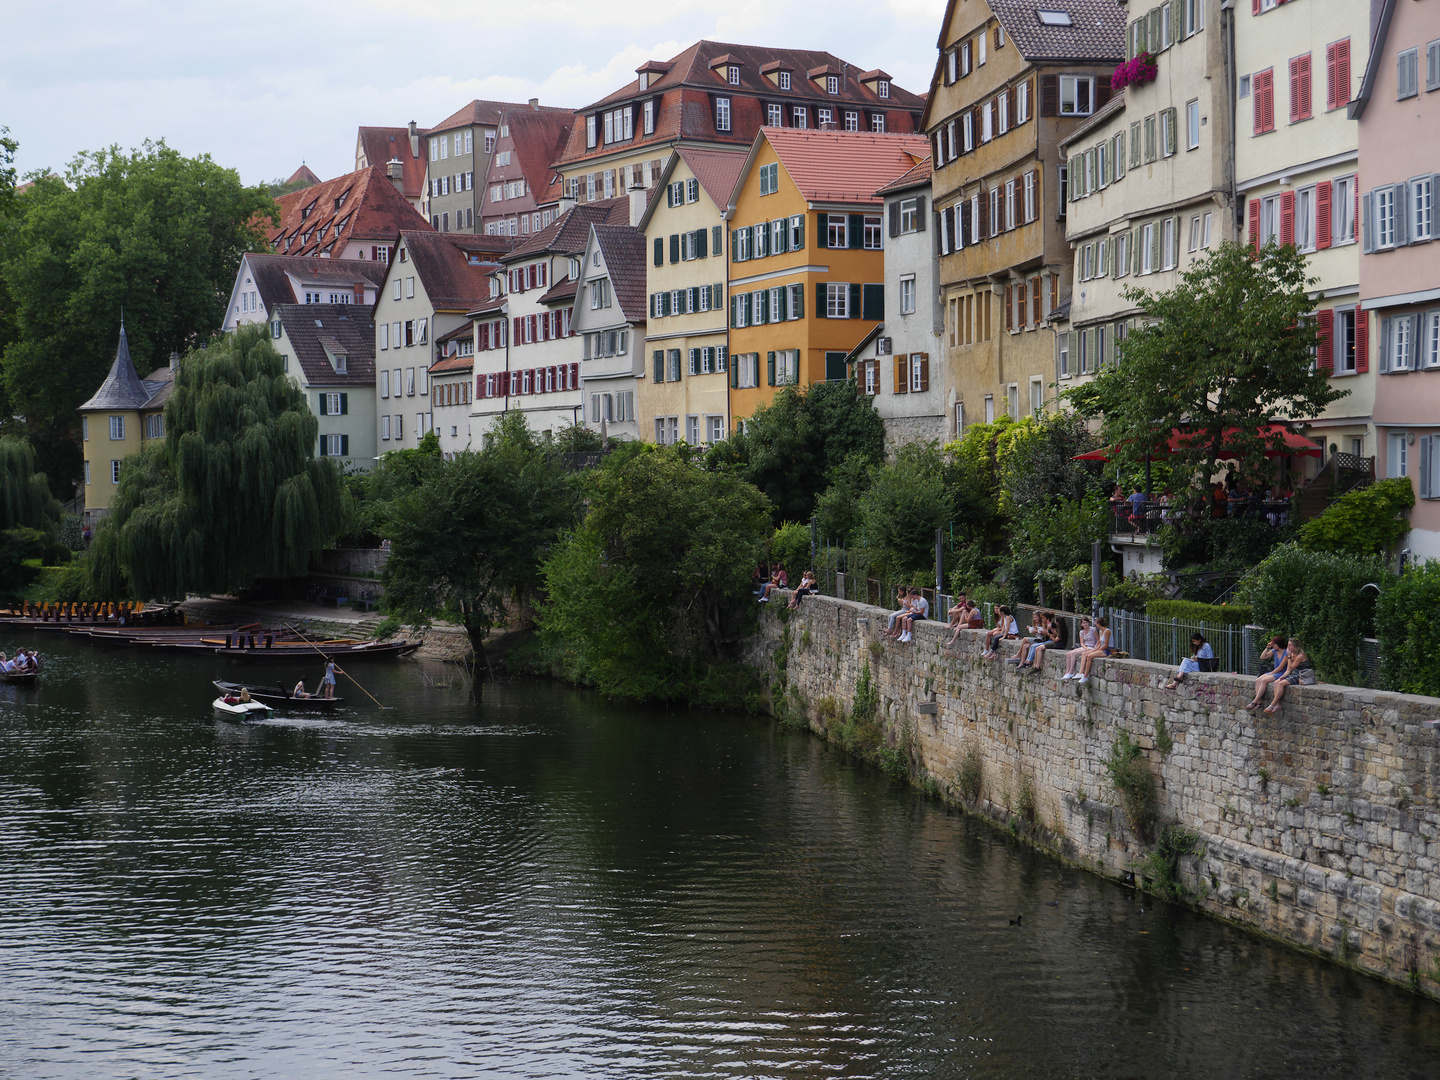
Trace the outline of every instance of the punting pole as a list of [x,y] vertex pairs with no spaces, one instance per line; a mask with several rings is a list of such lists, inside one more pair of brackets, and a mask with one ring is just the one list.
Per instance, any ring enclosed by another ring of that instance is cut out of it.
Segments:
[[[331,662],[331,657],[324,652],[318,645],[310,641],[298,629],[287,623],[285,627],[293,632],[303,641],[317,651],[327,662]],[[364,693],[383,711],[386,707],[347,672],[340,671],[358,688]]]

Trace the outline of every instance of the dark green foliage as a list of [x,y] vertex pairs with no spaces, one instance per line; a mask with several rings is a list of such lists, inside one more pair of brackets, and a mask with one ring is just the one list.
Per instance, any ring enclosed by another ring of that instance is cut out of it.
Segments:
[[808,525],[788,521],[775,531],[767,546],[766,562],[778,563],[784,567],[790,587],[796,587],[804,570],[810,567],[810,529]]
[[63,506],[51,493],[44,474],[36,472],[36,454],[28,441],[10,437],[0,438],[0,530],[21,526],[54,532],[59,527],[63,513]]
[[1408,693],[1440,696],[1440,650],[1435,643],[1440,630],[1440,562],[1428,561],[1408,571],[1390,583],[1379,596],[1375,614],[1375,635],[1379,640],[1383,683],[1388,688]]
[[1186,830],[1175,824],[1168,824],[1161,830],[1155,846],[1140,864],[1140,874],[1149,892],[1172,901],[1186,900],[1187,892],[1178,879],[1179,860],[1182,856],[1201,854],[1204,849],[1203,841],[1198,833]]
[[428,625],[433,618],[444,618],[465,627],[478,651],[488,631],[503,618],[507,601],[523,610],[540,582],[540,561],[563,530],[573,524],[579,513],[578,481],[564,469],[554,448],[537,440],[528,429],[523,414],[516,412],[504,415],[481,452],[461,452],[449,460],[419,454],[400,468],[416,467],[417,485],[392,498],[383,527],[393,546],[383,575],[387,611],[411,625]]
[[1005,450],[998,460],[1002,506],[1017,514],[1047,508],[1056,502],[1075,503],[1090,495],[1106,494],[1101,463],[1076,461],[1075,456],[1095,448],[1098,442],[1081,417],[1069,411],[1030,418],[1009,427],[1005,441]]
[[1289,245],[1268,244],[1256,258],[1247,245],[1225,241],[1184,271],[1180,285],[1163,294],[1127,287],[1124,295],[1143,312],[1142,325],[1125,339],[1122,361],[1067,394],[1081,416],[1103,421],[1103,433],[1118,462],[1142,469],[1147,452],[1162,447],[1174,428],[1196,433],[1189,446],[1170,460],[1187,475],[1214,477],[1220,460],[1236,460],[1244,477],[1269,475],[1264,426],[1276,415],[1298,420],[1313,418],[1346,392],[1331,387],[1327,371],[1314,367],[1317,331],[1305,256]]
[[1057,499],[1046,505],[1033,505],[1018,513],[1012,524],[1011,553],[1010,562],[1012,577],[1032,579],[1042,570],[1069,568],[1083,562],[1089,564],[1093,542],[1106,536],[1110,518],[1108,504],[1098,496],[1090,494],[1078,501]]
[[861,498],[860,511],[864,522],[861,532],[864,547],[875,568],[880,574],[898,576],[923,572],[934,567],[935,529],[946,527],[951,520],[953,502],[947,489],[944,464],[939,448],[926,444],[911,444],[901,448],[893,462],[873,469],[869,488]]
[[0,275],[14,318],[14,337],[4,344],[3,379],[8,400],[3,415],[20,414],[55,493],[65,499],[82,472],[77,407],[101,385],[113,357],[123,305],[131,355],[142,377],[175,351],[184,352],[220,326],[239,259],[245,251],[262,250],[264,220],[276,207],[263,188],[244,188],[236,172],[219,166],[207,156],[186,159],[160,141],[127,154],[116,148],[78,155],[63,178],[40,178],[18,202],[19,220],[13,232],[0,232]]
[[756,609],[750,601],[751,574],[771,533],[767,500],[748,483],[724,472],[705,472],[685,462],[674,450],[644,444],[629,456],[614,455],[599,469],[587,473],[588,511],[578,528],[557,544],[541,567],[549,598],[538,614],[542,634],[565,655],[564,667],[571,676],[615,697],[676,701],[689,700],[694,686],[717,661],[730,659]]
[[1156,576],[1151,576],[1143,579],[1133,578],[1122,579],[1102,589],[1098,601],[1101,606],[1117,608],[1137,612],[1145,611],[1149,603],[1164,598],[1163,581]]
[[13,597],[33,581],[41,573],[38,564],[46,543],[45,535],[37,530],[21,526],[0,531],[0,596]]
[[319,426],[301,391],[286,374],[263,326],[251,325],[184,357],[176,373],[174,390],[165,408],[166,438],[126,460],[110,514],[99,530],[93,546],[95,581],[106,596],[123,595],[126,580],[135,595],[145,598],[183,598],[187,592],[233,592],[264,578],[287,578],[307,574],[312,556],[339,532],[345,513],[340,473],[332,461],[313,457]]
[[771,503],[776,527],[786,520],[808,522],[816,506],[816,500],[838,468],[853,457],[868,465],[881,461],[884,453],[884,425],[868,398],[856,394],[853,382],[819,382],[802,391],[790,387],[779,391],[768,406],[761,406],[746,424],[746,429],[710,449],[704,458],[708,470],[729,470],[760,489]]
[[857,540],[864,520],[860,502],[870,485],[873,463],[865,454],[852,454],[833,470],[829,478],[829,485],[817,499],[814,513],[821,538],[847,545]]
[[1139,746],[1125,730],[1121,729],[1117,733],[1111,753],[1105,762],[1107,772],[1124,808],[1131,831],[1143,842],[1150,842],[1158,813],[1158,797],[1154,778]]
[[1203,622],[1220,625],[1243,626],[1251,623],[1253,616],[1252,610],[1248,605],[1238,604],[1215,605],[1181,600],[1149,600],[1145,606],[1145,613],[1152,618],[1171,618],[1195,622]]
[[602,449],[603,440],[599,432],[581,425],[567,425],[558,427],[554,434],[555,449],[563,453],[577,453],[596,452]]
[[1394,578],[1377,556],[1305,551],[1292,543],[1276,549],[1242,585],[1256,622],[1271,631],[1300,638],[1322,681],[1353,684],[1358,674],[1356,652],[1360,637],[1374,635],[1377,590],[1363,587],[1374,582],[1383,592]]
[[1317,517],[1302,526],[1295,538],[1296,545],[1306,550],[1368,554],[1389,552],[1409,531],[1408,513],[1415,504],[1414,490],[1408,478],[1394,478],[1379,481],[1366,488],[1344,494]]
[[957,786],[963,798],[973,803],[979,798],[982,789],[983,767],[980,751],[975,740],[967,740],[957,772]]

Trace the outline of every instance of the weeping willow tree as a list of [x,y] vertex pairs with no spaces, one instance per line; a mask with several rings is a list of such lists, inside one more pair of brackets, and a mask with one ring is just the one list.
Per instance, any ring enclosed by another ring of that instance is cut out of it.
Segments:
[[233,592],[263,578],[287,578],[307,573],[312,555],[342,529],[345,499],[340,473],[333,462],[313,457],[319,426],[300,389],[288,378],[263,326],[244,327],[208,348],[192,352],[181,361],[165,411],[166,439],[126,460],[109,518],[95,539],[95,578],[102,590],[112,596],[127,591],[137,596],[181,598],[188,592]]
[[49,531],[58,525],[63,513],[63,506],[50,492],[46,475],[36,471],[36,453],[27,440],[0,437],[0,529],[23,527]]

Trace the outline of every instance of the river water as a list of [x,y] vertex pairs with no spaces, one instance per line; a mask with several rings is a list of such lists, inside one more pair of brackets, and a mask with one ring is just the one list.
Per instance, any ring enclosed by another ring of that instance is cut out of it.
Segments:
[[355,669],[384,712],[344,685],[353,705],[334,719],[284,718],[247,726],[211,719],[209,679],[235,673],[213,658],[153,655],[46,637],[42,687],[0,690],[0,1075],[6,1077],[1276,1077],[1434,1077],[1440,1069],[1440,1006],[1059,865],[842,757],[813,738],[742,717],[664,714],[611,706],[583,692],[539,682],[489,687],[478,709],[453,670],[411,662]]

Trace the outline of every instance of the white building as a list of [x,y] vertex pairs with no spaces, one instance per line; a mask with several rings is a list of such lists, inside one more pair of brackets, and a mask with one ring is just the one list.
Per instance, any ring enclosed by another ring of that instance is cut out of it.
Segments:
[[644,374],[642,352],[647,317],[645,247],[644,233],[628,225],[592,225],[582,260],[573,311],[572,329],[581,339],[581,387],[588,427],[631,440],[640,438],[635,409],[636,382]]

